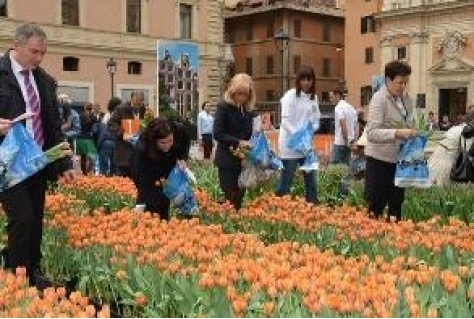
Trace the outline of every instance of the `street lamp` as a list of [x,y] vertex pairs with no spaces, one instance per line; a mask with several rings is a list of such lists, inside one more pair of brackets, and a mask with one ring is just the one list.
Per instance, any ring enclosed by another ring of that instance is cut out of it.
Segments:
[[337,44],[336,51],[337,51],[338,63],[338,86],[344,93],[345,94],[347,93],[346,82],[345,78],[343,71],[343,59],[341,58],[341,54],[343,54],[344,46],[343,44]]
[[106,66],[111,80],[111,99],[114,95],[114,74],[116,73],[117,69],[117,62],[112,58],[110,58],[107,62]]
[[284,92],[284,53],[288,47],[288,46],[290,39],[289,35],[285,32],[283,28],[281,28],[274,36],[275,45],[280,52],[281,62],[281,96],[283,96]]
[[[290,39],[289,35],[285,32],[283,28],[282,28],[274,35],[274,39],[276,47],[280,52],[281,64],[281,97],[283,97],[285,91],[284,88],[284,53],[288,47]],[[275,117],[280,123],[281,119],[280,120],[281,113],[281,103],[278,103],[277,109],[277,113]]]
[[229,44],[225,44],[223,50],[223,60],[225,64],[225,72],[226,70],[225,76],[230,80],[233,76],[233,69],[232,67],[235,61],[235,59],[233,53],[232,46]]

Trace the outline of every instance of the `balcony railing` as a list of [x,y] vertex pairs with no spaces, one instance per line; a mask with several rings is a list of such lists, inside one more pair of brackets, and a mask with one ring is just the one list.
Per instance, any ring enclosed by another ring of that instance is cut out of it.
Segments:
[[388,11],[402,9],[410,8],[415,7],[427,5],[433,5],[460,1],[458,0],[385,0],[383,4],[382,12],[383,11]]

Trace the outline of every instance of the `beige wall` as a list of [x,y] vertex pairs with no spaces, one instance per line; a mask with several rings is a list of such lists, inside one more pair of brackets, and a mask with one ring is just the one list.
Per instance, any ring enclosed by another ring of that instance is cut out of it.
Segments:
[[[380,32],[373,33],[361,34],[361,18],[378,12],[381,0],[373,0],[369,1],[363,0],[350,0],[345,3],[346,22],[345,33],[345,75],[347,83],[348,94],[347,101],[357,107],[361,105],[361,87],[370,86],[372,82],[372,76],[378,74],[380,69],[380,58],[381,53],[380,38]],[[370,64],[365,64],[365,49],[369,47],[374,47],[374,63]]]
[[[161,39],[179,39],[179,3],[193,4],[193,40],[200,45],[199,91],[201,100],[210,100],[216,103],[220,96],[222,41],[223,37],[222,0],[162,0],[158,1],[142,0],[142,34],[125,33],[125,18],[126,0],[79,0],[80,27],[61,25],[61,0],[15,0],[8,2],[9,17],[0,19],[0,50],[4,51],[11,46],[11,37],[15,28],[25,22],[37,22],[44,28],[49,38],[48,52],[44,61],[44,67],[61,83],[89,87],[92,101],[105,105],[110,96],[110,78],[105,65],[111,56],[119,63],[115,77],[115,94],[121,88],[145,88],[150,90],[151,105],[155,106],[157,92],[156,83],[156,40]],[[73,56],[80,59],[79,72],[66,72],[61,69],[64,56]],[[142,75],[128,75],[127,66],[128,61],[137,61],[142,63]]]

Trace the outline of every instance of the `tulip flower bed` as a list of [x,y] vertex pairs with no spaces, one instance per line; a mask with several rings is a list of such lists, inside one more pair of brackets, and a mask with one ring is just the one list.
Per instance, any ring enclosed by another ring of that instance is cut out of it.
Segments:
[[[130,314],[144,316],[272,316],[310,316],[317,315],[337,317],[342,316],[472,316],[471,299],[474,295],[471,267],[449,265],[445,270],[401,255],[387,262],[381,255],[371,260],[366,254],[349,258],[334,254],[331,250],[321,251],[313,245],[284,241],[266,246],[256,235],[225,233],[220,225],[201,225],[198,220],[161,222],[149,214],[135,214],[126,209],[112,214],[95,213],[93,217],[62,213],[55,214],[48,226],[65,230],[71,247],[75,250],[71,257],[78,263],[79,289],[93,298],[121,303]],[[54,252],[48,258],[55,258]]]
[[[110,304],[123,316],[150,317],[228,317],[239,316],[262,317],[303,317],[314,316],[347,317],[395,316],[400,317],[470,317],[474,315],[473,246],[470,242],[474,228],[447,214],[420,222],[404,221],[396,224],[368,218],[364,209],[343,204],[329,207],[308,205],[302,198],[275,197],[268,191],[255,191],[249,196],[247,205],[237,214],[228,203],[221,204],[214,200],[219,193],[211,182],[214,177],[208,170],[206,188],[213,186],[215,191],[196,190],[196,194],[201,210],[200,219],[161,221],[148,213],[136,214],[131,211],[135,191],[130,181],[121,178],[83,177],[73,186],[59,185],[47,198],[46,226],[43,243],[43,271],[53,281],[72,284],[71,288],[101,304]],[[337,185],[325,176],[319,176],[329,185]]]
[[52,318],[88,318],[92,317],[105,318],[110,318],[110,308],[107,306],[102,307],[98,312],[95,306],[89,304],[89,300],[78,292],[74,292],[66,297],[66,289],[62,287],[56,289],[52,288],[48,288],[40,293],[36,288],[28,286],[28,281],[26,277],[26,270],[23,268],[18,268],[15,275],[0,269],[0,317],[5,318],[39,317]]

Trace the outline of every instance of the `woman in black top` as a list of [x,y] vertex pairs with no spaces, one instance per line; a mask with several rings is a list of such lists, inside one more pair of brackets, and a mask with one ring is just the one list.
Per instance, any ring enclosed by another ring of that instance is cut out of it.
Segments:
[[214,138],[217,142],[217,146],[216,150],[214,163],[218,168],[219,182],[226,199],[238,210],[241,206],[243,198],[245,194],[245,189],[238,188],[238,180],[242,167],[242,159],[233,154],[231,150],[240,147],[250,147],[249,140],[252,134],[254,119],[257,115],[253,110],[255,102],[255,93],[253,81],[249,75],[245,74],[237,74],[232,79],[224,95],[224,100],[217,105],[214,122]]
[[141,135],[136,148],[132,155],[131,167],[132,177],[138,192],[136,202],[138,204],[145,204],[145,210],[159,215],[161,219],[169,219],[169,211],[170,201],[163,193],[162,183],[167,179],[173,168],[178,165],[183,168],[187,166],[185,162],[189,154],[190,141],[184,129],[180,123],[173,122],[163,118],[155,118],[149,124],[145,130]]

